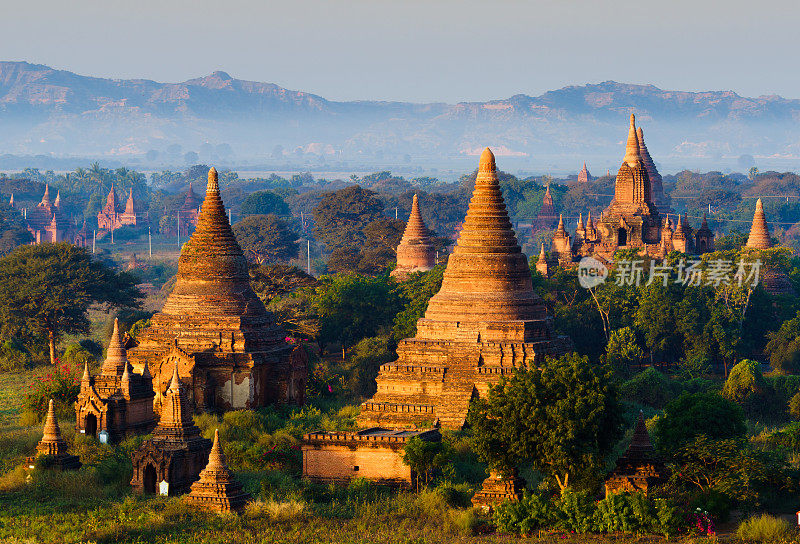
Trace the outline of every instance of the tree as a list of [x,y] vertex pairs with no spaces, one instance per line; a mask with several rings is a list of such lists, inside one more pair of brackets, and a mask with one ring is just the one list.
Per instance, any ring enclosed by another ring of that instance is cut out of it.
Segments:
[[292,230],[286,222],[271,214],[269,215],[255,215],[247,217],[234,225],[233,230],[238,241],[250,260],[260,265],[269,262],[282,261],[297,257],[299,249],[296,232]]
[[410,467],[415,477],[417,490],[419,490],[421,481],[427,486],[430,482],[435,471],[445,466],[448,462],[451,456],[451,452],[447,445],[441,441],[428,441],[424,440],[419,437],[413,437],[407,441],[403,449],[402,458],[403,462]]
[[383,205],[374,192],[356,185],[331,193],[325,194],[319,204],[315,207],[313,212],[315,224],[314,231],[318,238],[331,250],[339,248],[350,248],[362,246],[365,239],[363,229],[371,222],[384,219],[383,210]]
[[405,307],[395,316],[393,324],[393,339],[398,342],[405,338],[413,337],[416,333],[417,320],[424,316],[429,301],[439,290],[442,283],[445,265],[440,265],[429,271],[410,274],[398,287],[398,293],[404,301]]
[[87,317],[87,310],[93,305],[101,305],[105,307],[134,307],[142,295],[136,287],[136,281],[133,276],[125,272],[118,272],[92,257],[84,248],[79,248],[67,243],[56,243],[20,247],[0,259],[0,316],[0,330],[5,336],[20,337],[27,335],[46,336],[49,346],[51,364],[56,362],[55,345],[61,334],[84,334],[88,332],[90,323]]
[[654,432],[657,445],[663,451],[671,452],[687,444],[701,434],[713,439],[741,438],[746,432],[744,413],[739,406],[714,392],[704,393],[685,393],[665,406],[663,415],[657,419]]
[[473,448],[480,459],[506,475],[522,462],[531,464],[533,469],[553,475],[562,491],[568,486],[570,479],[585,483],[595,482],[623,432],[622,413],[610,366],[591,363],[588,358],[572,353],[559,358],[548,360],[541,369],[518,369],[510,379],[504,379],[491,388],[487,398],[474,400],[467,418],[473,432]]
[[644,355],[642,350],[637,343],[636,336],[633,330],[629,327],[623,327],[623,328],[612,331],[606,350],[607,352],[607,360],[615,370],[625,373],[629,372],[631,365],[636,364],[640,364]]
[[389,327],[400,306],[398,296],[394,289],[393,283],[386,275],[373,278],[354,274],[324,276],[316,290],[314,301],[320,320],[320,339],[323,343],[340,342],[345,346],[351,346],[363,338],[376,335],[381,328]]
[[760,363],[749,359],[744,359],[735,365],[731,370],[725,382],[722,393],[725,398],[740,405],[746,414],[758,417],[772,418],[781,416],[780,410],[775,405],[776,398],[773,389],[763,376]]
[[262,214],[260,215],[271,214],[283,216],[287,216],[291,213],[289,208],[285,201],[278,195],[271,191],[257,191],[247,196],[241,206],[241,213],[245,215]]
[[784,372],[795,373],[800,371],[800,311],[795,317],[782,323],[778,331],[767,333],[768,341],[763,352],[769,357],[770,364],[777,370]]

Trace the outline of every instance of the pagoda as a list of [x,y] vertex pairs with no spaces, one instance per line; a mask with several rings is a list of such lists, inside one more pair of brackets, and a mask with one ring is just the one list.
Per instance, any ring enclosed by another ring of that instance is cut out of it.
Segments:
[[541,207],[533,224],[533,231],[552,229],[556,224],[557,216],[554,201],[550,191],[550,186],[548,183]]
[[192,410],[185,388],[179,378],[177,366],[175,365],[171,382],[162,403],[161,417],[158,426],[154,429],[152,438],[146,441],[132,454],[133,474],[131,484],[137,492],[155,494],[162,481],[167,483],[166,494],[172,496],[181,494],[189,490],[191,483],[197,480],[200,472],[207,463],[210,450],[212,445],[210,440],[202,438],[199,428],[193,424]]
[[202,201],[193,190],[193,183],[190,182],[184,201],[178,211],[178,227],[181,236],[189,236],[196,227],[200,213],[200,209]]
[[578,174],[577,179],[578,183],[587,183],[593,178],[589,172],[585,160],[583,166],[581,170]]
[[145,367],[141,373],[135,373],[128,361],[117,319],[115,319],[113,331],[107,350],[105,359],[99,375],[92,377],[86,364],[76,404],[76,428],[80,433],[98,437],[105,431],[108,440],[116,442],[127,436],[151,432],[155,424],[153,409],[153,400],[154,394],[151,376]]
[[208,457],[208,463],[199,475],[199,480],[192,484],[190,493],[185,498],[186,502],[204,509],[219,512],[238,512],[244,509],[250,495],[242,490],[242,486],[234,478],[232,473],[226,465],[225,457],[219,442],[219,432],[215,430],[213,445]]
[[637,139],[641,158],[646,168],[651,186],[651,194],[653,202],[662,214],[671,212],[668,206],[663,192],[663,182],[662,177],[658,171],[654,162],[645,144],[642,127],[637,127]]
[[646,493],[650,487],[663,481],[665,473],[664,464],[656,454],[645,425],[643,414],[640,410],[632,440],[626,452],[617,462],[614,470],[605,483],[606,494],[625,492],[633,493],[640,492]]
[[430,270],[436,265],[436,251],[433,244],[431,233],[427,228],[420,214],[417,194],[414,193],[411,212],[401,241],[397,248],[397,265],[390,275],[402,279],[414,272],[422,272]]
[[124,211],[119,217],[120,224],[136,227],[146,226],[148,223],[148,217],[146,212],[142,212],[133,195],[133,189],[131,187]]
[[136,346],[129,350],[128,356],[134,367],[140,369],[148,368],[153,377],[157,410],[165,395],[177,364],[194,411],[254,408],[268,404],[290,402],[302,404],[304,397],[306,370],[305,352],[298,346],[292,346],[285,341],[286,334],[251,288],[247,262],[230,226],[220,194],[217,172],[211,167],[208,177],[208,184],[196,230],[182,248],[179,260],[177,280],[161,311],[151,318],[149,327],[138,334]]
[[488,148],[482,152],[474,191],[458,242],[449,258],[441,288],[430,300],[424,317],[418,320],[416,336],[401,341],[398,346],[398,359],[381,367],[377,380],[378,390],[374,397],[363,404],[358,422],[361,427],[424,427],[436,422],[444,428],[459,429],[464,424],[471,399],[487,394],[490,387],[517,368],[537,365],[549,356],[558,356],[568,351],[571,342],[565,337],[556,336],[544,303],[533,291],[531,271],[516,239],[499,186],[494,156]]
[[51,458],[53,467],[61,470],[75,470],[81,467],[81,463],[78,457],[67,453],[67,445],[63,438],[55,415],[54,402],[50,398],[44,426],[43,438],[38,444],[36,450],[36,456],[29,459],[29,463],[35,462],[35,458],[41,456],[48,456]]
[[26,228],[31,233],[35,244],[71,241],[71,224],[62,212],[61,207],[60,190],[53,202],[50,198],[49,185],[46,185],[43,197],[36,207],[28,210],[25,219]]
[[760,198],[757,201],[753,220],[746,247],[754,249],[770,249],[772,245],[768,226],[766,220],[762,202]]

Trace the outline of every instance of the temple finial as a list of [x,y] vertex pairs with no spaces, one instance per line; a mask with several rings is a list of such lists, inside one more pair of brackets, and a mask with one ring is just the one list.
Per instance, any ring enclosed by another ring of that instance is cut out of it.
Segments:
[[207,193],[219,193],[218,174],[215,168],[211,167],[208,173]]

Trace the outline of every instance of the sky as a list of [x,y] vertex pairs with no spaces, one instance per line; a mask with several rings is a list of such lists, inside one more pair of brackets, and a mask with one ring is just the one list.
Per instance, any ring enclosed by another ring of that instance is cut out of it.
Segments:
[[800,5],[797,0],[637,0],[404,0],[282,0],[215,0],[137,0],[0,0],[0,60],[24,60],[97,77],[143,78],[174,83],[222,70],[239,79],[271,82],[290,89],[306,91],[333,100],[376,99],[422,102],[443,101],[449,102],[497,99],[520,93],[534,95],[565,86],[614,80],[627,83],[651,84],[673,90],[732,90],[746,96],[775,94],[800,99],[800,62],[796,44]]

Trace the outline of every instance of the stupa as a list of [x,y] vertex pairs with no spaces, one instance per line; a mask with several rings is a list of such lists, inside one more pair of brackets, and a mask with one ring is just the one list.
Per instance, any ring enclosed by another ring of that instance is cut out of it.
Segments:
[[556,224],[557,218],[559,217],[556,211],[553,198],[550,191],[550,187],[548,183],[542,205],[533,223],[532,230],[534,231],[552,229]]
[[637,137],[640,155],[646,169],[651,186],[651,194],[652,200],[662,215],[671,211],[668,206],[663,191],[663,182],[662,177],[658,171],[654,162],[647,148],[644,140],[643,129],[640,127],[637,128]]
[[156,423],[153,411],[153,400],[154,394],[151,377],[145,367],[142,373],[135,373],[129,364],[120,333],[118,320],[115,318],[113,331],[107,350],[107,354],[99,375],[92,377],[86,365],[85,367],[77,400],[75,404],[76,414],[76,429],[81,433],[97,437],[105,430],[109,441],[118,441],[127,436],[151,432]]
[[406,277],[411,273],[429,271],[436,265],[436,251],[432,242],[432,237],[423,220],[420,213],[417,193],[413,197],[411,212],[401,241],[397,248],[397,265],[390,275],[401,279]]
[[186,501],[201,508],[218,512],[241,511],[250,498],[249,494],[244,492],[241,485],[235,480],[232,473],[226,465],[225,457],[220,446],[218,430],[215,430],[213,445],[208,457],[208,465],[200,472],[199,480],[192,484],[190,493],[186,497]]
[[474,495],[471,500],[474,507],[482,507],[490,510],[495,506],[504,502],[516,502],[522,499],[526,485],[525,480],[519,477],[516,470],[509,476],[504,476],[499,472],[495,470],[491,470],[488,477],[483,481],[482,486]]
[[494,156],[488,148],[482,152],[474,191],[458,242],[449,258],[440,291],[430,299],[425,316],[418,320],[416,336],[401,341],[398,347],[398,359],[381,367],[377,380],[378,390],[374,397],[363,404],[358,421],[361,427],[426,427],[437,421],[444,428],[462,428],[472,398],[487,394],[490,386],[519,367],[536,365],[548,356],[557,356],[567,352],[570,341],[555,334],[544,303],[533,291],[531,271],[515,237],[499,186]]
[[664,464],[657,455],[654,449],[645,425],[643,414],[639,413],[632,440],[626,452],[617,462],[615,469],[606,481],[605,486],[606,494],[622,492],[636,493],[641,491],[646,493],[650,487],[663,481],[665,473]]
[[55,415],[54,404],[52,398],[49,402],[48,410],[44,426],[43,438],[38,444],[36,450],[36,456],[29,459],[29,463],[33,463],[35,458],[43,455],[50,456],[52,463],[52,467],[62,470],[75,470],[81,467],[81,463],[78,457],[67,453],[67,445],[63,438]]
[[[171,382],[162,403],[161,417],[158,426],[154,429],[152,438],[146,441],[132,454],[133,474],[131,484],[138,492],[151,494],[165,492],[170,496],[179,495],[189,490],[190,485],[198,479],[200,471],[206,466],[212,444],[210,440],[202,438],[199,428],[193,424],[192,409],[184,387],[179,378],[177,366],[175,365]],[[160,489],[163,481],[167,484],[164,492]]]
[[179,260],[177,280],[161,311],[152,317],[150,326],[139,334],[136,346],[129,350],[128,358],[137,370],[147,368],[152,372],[158,410],[177,365],[194,411],[253,408],[273,403],[291,402],[301,404],[304,400],[306,361],[303,349],[285,342],[286,335],[251,288],[246,259],[232,231],[220,194],[217,171],[210,168],[206,193],[195,232],[182,248]]
[[761,199],[757,199],[753,220],[746,247],[754,249],[768,249],[772,247],[769,229],[767,224]]

